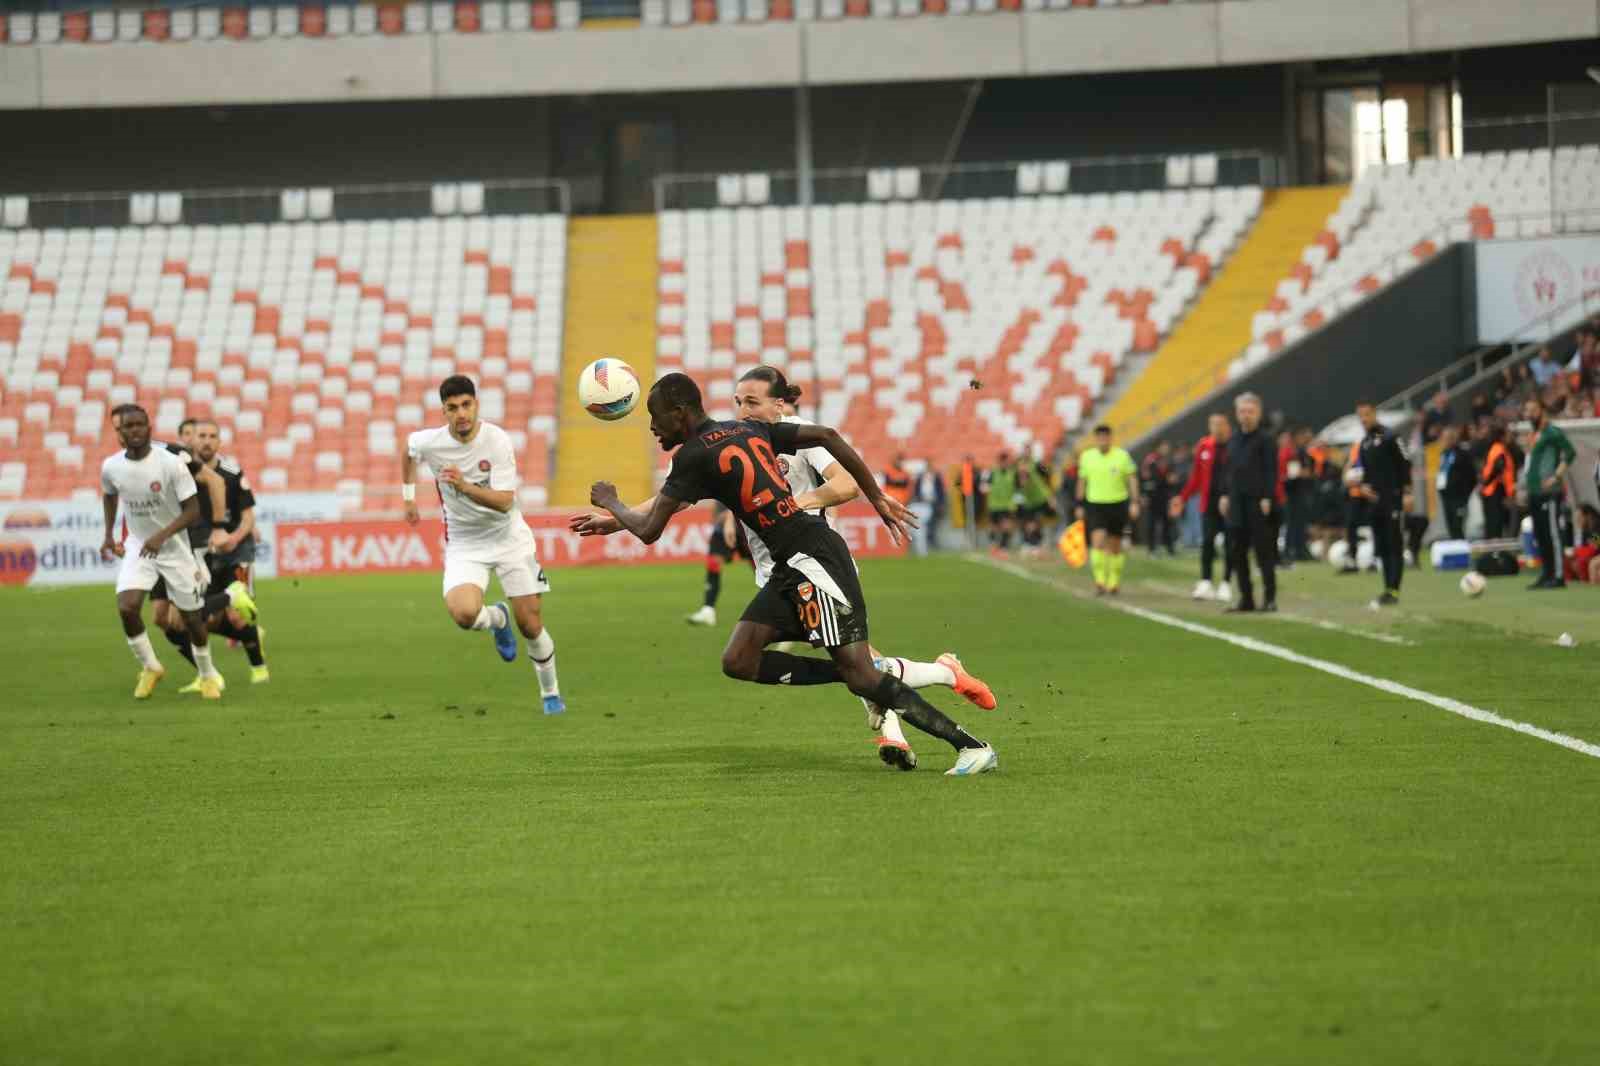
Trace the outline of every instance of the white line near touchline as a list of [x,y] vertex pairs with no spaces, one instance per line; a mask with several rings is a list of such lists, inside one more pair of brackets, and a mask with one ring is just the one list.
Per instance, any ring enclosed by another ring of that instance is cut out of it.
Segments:
[[[1362,673],[1335,663],[1310,657],[1264,641],[1211,627],[1140,607],[1111,600],[1102,600],[1104,606],[1142,619],[1222,641],[1249,650],[1301,665],[1391,694],[1417,701],[1465,718],[1511,730],[1595,758],[1600,758],[1600,745],[1530,724],[1509,719],[1484,709],[1396,682]],[[1021,579],[1072,594],[1057,583],[1013,564],[981,558],[969,558]]]
[[[1414,647],[1416,642],[1394,634],[1344,625],[1325,619],[1320,619],[1280,610],[1276,614],[1277,619],[1302,624],[1310,625],[1317,628],[1382,643],[1399,646]],[[1183,590],[1162,582],[1144,581],[1144,586],[1172,595],[1183,596]]]

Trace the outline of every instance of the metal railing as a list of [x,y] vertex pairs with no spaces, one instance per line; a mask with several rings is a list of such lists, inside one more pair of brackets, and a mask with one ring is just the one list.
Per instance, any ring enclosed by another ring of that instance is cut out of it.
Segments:
[[[563,179],[507,179],[481,182],[484,194],[482,210],[471,215],[434,214],[433,183],[420,182],[321,186],[332,190],[332,212],[325,221],[418,217],[472,217],[480,215],[571,213],[571,185]],[[76,228],[132,225],[131,198],[146,190],[28,194],[27,228]],[[240,224],[284,221],[282,199],[285,188],[221,188],[171,190],[182,197],[180,221],[172,224]]]
[[[1252,341],[1227,362],[1192,375],[1162,393],[1159,397],[1115,426],[1119,439],[1138,440],[1195,403],[1229,384],[1231,364],[1245,356],[1256,341]],[[1528,218],[1551,219],[1551,236],[1600,230],[1600,206],[1581,210],[1568,210],[1555,217],[1541,213],[1510,216],[1496,220],[1496,226]],[[1323,313],[1324,323],[1253,365],[1259,367],[1289,356],[1296,346],[1326,328],[1339,315],[1360,304],[1346,304],[1348,293],[1334,293],[1322,301],[1298,312],[1301,319],[1315,312]],[[1383,288],[1394,285],[1430,261],[1431,257],[1419,260],[1413,253],[1414,244],[1386,257],[1367,271],[1373,275],[1389,268],[1393,274]],[[1416,243],[1432,242],[1440,252],[1458,241],[1450,235],[1462,219],[1439,224]]]
[[[869,195],[869,173],[897,169],[902,167],[856,167],[813,170],[812,203],[819,204],[1009,197],[1020,196],[1018,170],[1036,161],[1010,161],[989,163],[927,164],[909,168],[918,171],[917,195],[908,197],[875,198]],[[1166,190],[1188,187],[1167,185],[1167,163],[1173,155],[1193,156],[1194,152],[1060,159],[1069,165],[1067,193],[1076,195],[1104,192]],[[719,173],[663,174],[654,180],[657,211],[723,207],[718,197]],[[1281,157],[1265,152],[1231,151],[1201,154],[1217,156],[1216,187],[1251,185],[1275,186],[1281,181]],[[793,206],[802,203],[801,184],[797,170],[768,171],[769,192],[761,206]]]
[[[1500,342],[1484,345],[1444,368],[1429,375],[1379,404],[1379,409],[1415,415],[1420,412],[1425,402],[1443,390],[1451,402],[1494,379],[1505,369],[1514,368],[1533,358],[1541,348],[1562,335],[1572,332],[1588,317],[1600,311],[1600,291],[1590,290],[1529,320]],[[1521,340],[1530,336],[1540,338],[1535,340]]]

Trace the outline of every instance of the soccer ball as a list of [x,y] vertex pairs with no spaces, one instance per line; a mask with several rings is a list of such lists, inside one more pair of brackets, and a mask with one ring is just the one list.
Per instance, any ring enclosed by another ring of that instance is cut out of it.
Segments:
[[1468,571],[1460,579],[1459,586],[1462,593],[1470,598],[1476,598],[1482,595],[1486,588],[1486,581],[1482,574],[1476,571]]
[[1341,539],[1332,543],[1328,548],[1326,554],[1326,561],[1336,569],[1342,569],[1349,560],[1349,551],[1347,542]]
[[602,358],[591,363],[582,370],[578,383],[578,393],[580,401],[588,412],[596,418],[606,421],[618,420],[630,414],[637,405],[641,390],[637,375],[628,364],[614,358]]

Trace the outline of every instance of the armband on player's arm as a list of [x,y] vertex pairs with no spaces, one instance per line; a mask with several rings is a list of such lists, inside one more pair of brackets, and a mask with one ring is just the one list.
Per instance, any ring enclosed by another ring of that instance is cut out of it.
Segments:
[[416,496],[416,487],[414,483],[402,483],[401,488],[402,498],[404,502],[415,502]]

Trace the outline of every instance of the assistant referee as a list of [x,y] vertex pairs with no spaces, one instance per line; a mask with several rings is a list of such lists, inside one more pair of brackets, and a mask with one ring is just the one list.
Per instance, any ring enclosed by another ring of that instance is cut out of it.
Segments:
[[1099,424],[1094,431],[1094,445],[1080,456],[1077,483],[1077,517],[1084,522],[1090,536],[1090,555],[1097,595],[1115,594],[1119,591],[1125,559],[1122,541],[1130,523],[1138,519],[1138,470],[1127,450],[1112,446],[1112,431],[1108,424]]

